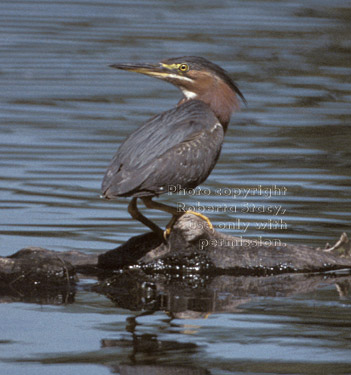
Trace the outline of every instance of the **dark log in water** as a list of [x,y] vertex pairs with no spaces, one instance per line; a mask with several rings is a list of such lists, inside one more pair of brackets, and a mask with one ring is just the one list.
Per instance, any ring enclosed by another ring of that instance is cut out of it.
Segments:
[[33,247],[18,251],[18,252],[8,257],[0,257],[0,294],[1,300],[11,297],[11,301],[19,300],[23,301],[40,302],[44,301],[48,303],[56,304],[71,300],[75,285],[78,280],[76,276],[76,268],[69,262],[60,257],[59,252]]
[[184,214],[175,224],[166,243],[152,233],[148,233],[132,238],[120,247],[100,255],[89,255],[76,251],[58,252],[37,248],[30,248],[24,249],[8,257],[0,258],[0,289],[8,288],[20,294],[25,294],[27,290],[50,287],[67,291],[75,282],[76,271],[83,274],[99,273],[101,276],[109,270],[138,268],[148,274],[153,273],[169,273],[190,272],[207,275],[252,275],[257,276],[297,272],[304,273],[321,272],[346,268],[351,269],[350,242],[344,233],[334,247],[326,249],[317,249],[309,246],[305,246],[265,243],[261,241],[249,240],[226,235],[210,229],[201,218],[191,214]]
[[167,243],[163,243],[151,233],[134,237],[118,248],[107,252],[99,256],[99,266],[103,268],[118,268],[125,265],[132,265],[136,263],[144,270],[177,270],[181,267],[196,269],[201,272],[205,272],[244,274],[274,274],[290,272],[316,272],[344,268],[351,268],[350,243],[345,233],[333,248],[323,250],[303,245],[274,244],[269,241],[262,241],[250,240],[226,235],[208,228],[207,224],[200,218],[191,214],[185,214],[175,223]]

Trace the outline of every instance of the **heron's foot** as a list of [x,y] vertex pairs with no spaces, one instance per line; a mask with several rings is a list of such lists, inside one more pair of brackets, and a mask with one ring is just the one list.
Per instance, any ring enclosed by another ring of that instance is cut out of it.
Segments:
[[202,214],[195,211],[189,210],[184,213],[187,213],[192,214],[197,216],[201,218],[205,221],[206,221],[207,224],[210,230],[212,231],[214,230],[213,225],[208,217]]
[[165,240],[167,240],[172,230],[172,228],[174,224],[179,217],[179,215],[174,215],[167,225],[165,231],[163,232],[163,236]]
[[171,232],[171,227],[169,227],[165,229],[163,233],[163,237],[166,241],[167,240]]

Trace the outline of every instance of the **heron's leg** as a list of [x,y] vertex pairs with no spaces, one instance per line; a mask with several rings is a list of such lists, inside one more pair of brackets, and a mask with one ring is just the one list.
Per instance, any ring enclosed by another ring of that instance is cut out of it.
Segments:
[[150,220],[140,213],[140,212],[137,207],[137,198],[135,197],[134,196],[128,206],[128,211],[130,215],[131,215],[133,219],[137,220],[142,223],[146,226],[148,227],[162,238],[163,238],[163,233],[162,229]]
[[163,236],[167,241],[167,239],[171,232],[172,228],[176,221],[180,216],[181,215],[175,216],[174,214],[171,219],[166,226],[166,228],[163,234]]
[[206,221],[208,225],[210,230],[213,230],[213,226],[211,222],[208,217],[200,213],[193,211],[190,210],[184,211],[179,212],[177,208],[163,204],[158,202],[154,202],[151,197],[144,197],[146,198],[142,198],[142,199],[144,203],[147,208],[156,209],[167,212],[173,215],[169,223],[167,224],[166,229],[164,233],[164,238],[167,238],[170,233],[172,227],[176,220],[181,216],[186,213],[190,213],[199,217]]
[[160,203],[152,200],[152,197],[144,197],[146,198],[142,198],[143,202],[147,208],[153,209],[157,209],[171,214],[172,216],[171,220],[169,222],[166,227],[166,229],[163,233],[164,240],[165,238],[166,240],[171,231],[171,229],[176,220],[185,212],[178,212],[177,208]]
[[179,212],[177,209],[177,208],[157,202],[156,202],[152,200],[152,197],[143,197],[142,200],[146,207],[152,209],[157,209],[171,214],[174,216],[181,216],[183,212]]

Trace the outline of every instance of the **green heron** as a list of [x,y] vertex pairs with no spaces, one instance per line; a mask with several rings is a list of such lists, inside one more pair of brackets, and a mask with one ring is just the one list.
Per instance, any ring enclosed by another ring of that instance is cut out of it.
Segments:
[[172,218],[167,227],[167,233],[177,217],[183,214],[174,207],[153,201],[152,198],[168,192],[169,185],[178,189],[193,189],[208,178],[219,157],[224,137],[232,112],[239,109],[238,95],[246,104],[245,98],[227,72],[217,65],[201,57],[186,56],[164,60],[157,64],[115,64],[110,67],[144,74],[170,82],[182,91],[183,97],[176,107],[153,117],[130,135],[120,146],[113,158],[107,170],[102,183],[103,198],[111,199],[122,197],[133,197],[127,209],[131,216],[142,223],[161,236],[164,234],[160,227],[140,213],[137,207],[137,198],[141,199],[146,207],[161,210],[171,214]]

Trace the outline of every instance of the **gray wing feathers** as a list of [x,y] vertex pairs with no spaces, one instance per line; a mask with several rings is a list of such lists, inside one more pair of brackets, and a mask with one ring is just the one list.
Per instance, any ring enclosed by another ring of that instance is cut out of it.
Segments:
[[209,175],[216,163],[220,154],[224,136],[224,132],[222,127],[219,123],[212,131],[204,131],[195,133],[192,137],[169,150],[163,155],[159,157],[156,163],[159,167],[148,175],[148,178],[139,186],[139,190],[143,191],[148,190],[154,191],[160,193],[168,191],[169,186],[175,186],[179,185],[182,188],[191,188],[195,187],[204,181]]
[[[204,148],[208,142],[207,152],[219,152],[223,140],[223,130],[214,114],[202,101],[191,101],[155,117],[146,123],[129,136],[122,144],[112,160],[103,180],[102,189],[105,196],[109,198],[126,195],[154,195],[161,187],[174,181],[189,179],[196,181],[196,175],[207,173],[200,171],[195,168],[203,168],[207,170],[209,161],[205,163],[199,162],[199,158],[204,157]],[[213,131],[217,122],[220,129]],[[198,166],[192,169],[188,168],[190,164]],[[214,147],[213,142],[219,142]],[[205,177],[209,174],[214,164]],[[218,138],[220,132],[222,136]]]

